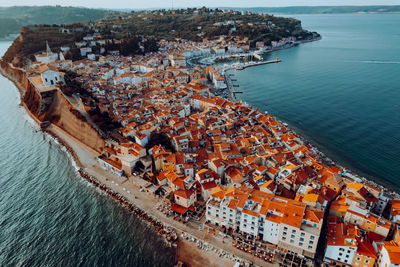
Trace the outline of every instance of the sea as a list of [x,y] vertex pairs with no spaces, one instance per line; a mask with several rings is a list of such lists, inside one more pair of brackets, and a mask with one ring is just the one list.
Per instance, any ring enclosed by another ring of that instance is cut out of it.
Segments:
[[[400,26],[400,14],[336,14],[332,15],[292,15],[301,20],[304,28],[319,32],[323,36],[322,40],[275,52],[266,57],[282,59],[280,63],[249,68],[245,70],[232,72],[243,94],[238,95],[239,99],[282,120],[336,162],[363,176],[385,185],[391,189],[400,191]],[[5,78],[0,77],[0,266],[171,266],[174,262],[175,250],[164,247],[161,240],[152,229],[111,199],[90,185],[78,176],[70,157],[51,137],[41,132],[19,105],[19,94],[14,85]],[[0,41],[0,55],[12,44]]]
[[264,65],[231,72],[240,87],[234,89],[244,94],[237,94],[238,99],[272,115],[284,122],[333,160],[340,165],[400,193],[400,26],[400,14],[325,14],[323,15],[292,15],[301,21],[303,28],[320,33],[323,39],[314,42],[302,44],[296,47],[271,53],[264,58],[273,60],[277,57],[283,61],[277,64]]
[[[175,259],[175,249],[166,247],[161,239],[152,228],[130,213],[116,202],[81,178],[77,173],[71,158],[49,135],[42,133],[20,105],[19,93],[13,83],[0,75],[0,243],[0,266],[108,266],[173,266]],[[11,44],[10,42],[0,42],[0,54],[2,55]]]

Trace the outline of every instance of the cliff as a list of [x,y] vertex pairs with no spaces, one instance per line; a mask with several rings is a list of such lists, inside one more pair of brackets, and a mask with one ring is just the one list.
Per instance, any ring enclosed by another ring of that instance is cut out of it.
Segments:
[[61,128],[72,136],[93,149],[101,153],[104,147],[104,141],[102,137],[92,125],[86,121],[79,111],[69,104],[60,91],[56,91],[52,98],[52,102],[45,113],[41,115],[43,121],[49,121]]
[[56,90],[40,94],[30,82],[24,70],[13,66],[2,60],[0,60],[0,65],[2,74],[12,81],[16,85],[20,92],[21,96],[21,101],[24,105],[29,113],[41,122],[48,121],[56,125],[75,138],[84,144],[100,153],[104,147],[104,141],[101,135],[93,127],[74,107],[69,104],[61,92]]

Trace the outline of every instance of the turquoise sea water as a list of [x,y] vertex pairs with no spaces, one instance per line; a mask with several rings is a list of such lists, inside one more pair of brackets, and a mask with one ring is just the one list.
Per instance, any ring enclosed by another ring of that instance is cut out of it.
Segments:
[[[110,198],[91,186],[77,175],[68,157],[50,137],[36,131],[37,127],[30,120],[24,109],[19,106],[19,93],[12,83],[0,76],[0,196],[0,266],[152,266],[173,266],[175,253],[173,249],[163,247],[163,243],[153,230]],[[11,43],[0,42],[1,56]]]
[[291,49],[279,51],[268,56],[272,58],[279,57],[283,61],[278,64],[260,66],[233,72],[243,94],[238,96],[242,100],[285,121],[300,134],[313,143],[335,161],[391,188],[400,189],[400,14],[340,14],[336,15],[299,15],[295,17],[301,20],[304,28],[319,32],[324,39],[316,42],[304,44]]

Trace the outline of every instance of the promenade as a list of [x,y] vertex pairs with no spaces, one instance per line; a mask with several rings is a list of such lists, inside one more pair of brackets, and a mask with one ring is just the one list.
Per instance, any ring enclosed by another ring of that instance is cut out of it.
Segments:
[[[206,229],[200,230],[200,224],[204,225],[205,218],[204,217],[199,221],[191,221],[185,225],[173,219],[173,217],[168,217],[156,208],[162,203],[162,199],[151,195],[145,192],[141,192],[136,182],[139,177],[132,176],[128,178],[116,176],[108,172],[99,166],[94,159],[97,155],[95,151],[92,150],[58,127],[51,126],[48,130],[64,141],[67,146],[71,148],[78,165],[86,173],[94,177],[105,186],[124,197],[138,208],[143,210],[149,215],[159,220],[168,226],[173,227],[182,239],[182,233],[186,233],[219,249],[219,251],[224,251],[242,259],[249,263],[252,263],[258,266],[278,266],[278,264],[270,264],[250,254],[237,249],[232,244],[233,240],[231,237],[225,238],[217,233],[209,233]],[[212,251],[201,251],[200,254],[192,252],[197,255],[197,261],[203,263],[208,262],[212,262],[212,266],[232,266],[236,263],[228,258],[222,258]],[[199,255],[203,255],[203,259],[198,259]],[[194,246],[190,246],[191,248],[199,250]],[[189,241],[183,241],[185,245]],[[198,266],[195,264],[192,266]]]

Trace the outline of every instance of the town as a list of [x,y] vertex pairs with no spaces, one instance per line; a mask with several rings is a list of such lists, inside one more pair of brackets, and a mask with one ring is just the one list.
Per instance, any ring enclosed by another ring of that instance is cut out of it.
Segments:
[[[279,263],[285,266],[300,266],[310,264],[333,266],[398,266],[400,262],[400,201],[397,196],[333,163],[281,121],[231,97],[225,70],[211,65],[206,67],[196,63],[204,58],[252,52],[245,37],[227,41],[223,37],[197,42],[180,39],[174,41],[160,40],[158,51],[143,55],[123,56],[120,51],[103,49],[105,44],[120,41],[105,39],[96,31],[76,43],[83,60],[64,59],[71,47],[63,46],[55,53],[48,44],[46,51],[37,54],[27,69],[29,83],[44,100],[55,90],[63,95],[71,107],[103,137],[104,145],[96,158],[98,165],[114,175],[137,185],[143,193],[152,195],[156,201],[163,204],[160,208],[168,216],[183,224],[190,222],[198,228],[209,228],[231,238],[233,251],[241,250],[263,260],[265,264]],[[258,41],[255,49],[263,52],[290,46],[297,38],[291,37],[268,45]],[[111,129],[103,126],[101,118],[105,114],[117,126]],[[82,87],[79,93],[67,93],[71,80]],[[48,103],[41,101],[40,112],[45,115]],[[43,119],[43,127],[53,122]],[[234,22],[220,22],[229,26]]]

